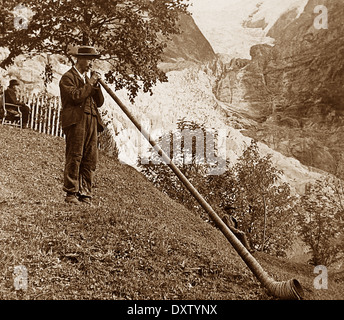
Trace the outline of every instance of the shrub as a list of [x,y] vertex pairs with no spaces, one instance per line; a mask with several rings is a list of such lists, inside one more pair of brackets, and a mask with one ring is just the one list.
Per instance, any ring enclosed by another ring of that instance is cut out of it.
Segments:
[[114,159],[118,160],[119,152],[116,142],[114,138],[114,132],[110,130],[110,128],[106,126],[103,132],[99,134],[98,139],[98,145],[99,149],[106,153],[109,156],[114,158]]
[[[294,236],[295,221],[294,216],[294,199],[291,195],[289,185],[277,183],[282,173],[272,166],[271,156],[261,157],[256,143],[252,142],[233,169],[227,161],[225,172],[221,175],[208,175],[211,165],[197,162],[199,154],[195,151],[195,142],[194,140],[190,151],[192,162],[185,164],[185,157],[174,162],[199,192],[221,217],[225,214],[224,209],[228,206],[236,207],[235,217],[239,222],[241,229],[247,233],[251,245],[259,250],[274,254],[283,256],[291,244]],[[207,221],[208,216],[175,175],[166,165],[146,161],[139,160],[139,166],[142,172],[155,186],[175,200],[181,203],[190,210],[194,211]],[[192,122],[182,120],[179,124],[179,128],[201,129],[205,137],[208,130]],[[173,140],[182,138],[175,134],[169,133],[169,143],[173,144]],[[170,153],[171,159],[173,155],[173,149]]]
[[234,206],[238,208],[238,219],[242,228],[246,233],[252,247],[260,251],[263,251],[280,256],[285,256],[286,249],[290,247],[293,241],[295,234],[295,222],[294,213],[295,199],[291,194],[290,186],[286,183],[281,183],[280,179],[283,173],[281,170],[277,170],[273,165],[270,155],[262,157],[259,152],[258,144],[253,140],[251,145],[245,150],[235,166],[234,170],[236,177],[236,186]]
[[309,185],[304,196],[300,200],[298,213],[299,233],[306,244],[310,247],[312,255],[312,263],[315,265],[322,265],[329,266],[344,258],[343,252],[344,252],[344,190],[342,180],[330,177],[323,180],[318,180],[313,184]]
[[[160,144],[163,149],[178,167],[185,176],[202,195],[208,201],[210,196],[207,196],[207,175],[212,166],[204,161],[205,152],[206,148],[204,146],[204,153],[200,154],[197,149],[197,144],[200,142],[193,138],[191,145],[185,143],[182,133],[183,130],[189,130],[193,132],[197,131],[197,139],[203,138],[202,142],[206,145],[206,136],[208,131],[201,125],[199,125],[192,121],[183,120],[178,121],[178,126],[176,132],[170,132],[159,139]],[[201,217],[208,221],[208,217],[203,211],[201,207],[170,168],[158,159],[159,156],[151,149],[151,155],[150,159],[143,159],[139,157],[138,161],[138,165],[142,173],[159,189],[173,199],[184,205],[189,210],[199,213]],[[181,147],[180,149],[176,148],[177,144]]]

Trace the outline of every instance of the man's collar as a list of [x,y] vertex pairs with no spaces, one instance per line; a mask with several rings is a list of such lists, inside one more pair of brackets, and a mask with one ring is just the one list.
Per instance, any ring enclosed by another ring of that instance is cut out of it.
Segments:
[[85,81],[85,74],[81,74],[79,70],[77,69],[75,65],[73,67],[77,72],[82,80]]

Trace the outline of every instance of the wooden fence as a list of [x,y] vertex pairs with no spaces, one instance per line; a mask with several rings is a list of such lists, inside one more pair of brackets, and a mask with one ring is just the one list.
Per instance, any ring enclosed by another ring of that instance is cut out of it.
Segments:
[[[18,99],[27,105],[31,108],[31,113],[29,121],[29,127],[34,130],[43,133],[59,137],[65,137],[64,133],[63,133],[60,119],[61,107],[61,102],[60,97],[50,97],[42,95],[32,95],[20,93]],[[98,148],[112,157],[118,158],[119,151],[115,141],[110,131],[106,129],[98,136]]]
[[29,121],[29,127],[34,130],[43,133],[55,136],[63,137],[64,135],[62,131],[60,119],[60,115],[61,107],[60,97],[50,97],[42,95],[38,95],[20,94],[19,100],[23,102],[28,105],[31,109],[31,113]]

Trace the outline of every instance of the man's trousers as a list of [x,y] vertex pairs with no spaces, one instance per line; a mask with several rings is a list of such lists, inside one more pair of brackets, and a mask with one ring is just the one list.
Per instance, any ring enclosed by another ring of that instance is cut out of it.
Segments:
[[97,117],[87,113],[84,113],[80,122],[65,129],[66,141],[66,154],[64,176],[64,185],[63,190],[68,193],[79,193],[81,196],[92,197],[92,188],[94,180],[94,176],[98,159],[97,138]]

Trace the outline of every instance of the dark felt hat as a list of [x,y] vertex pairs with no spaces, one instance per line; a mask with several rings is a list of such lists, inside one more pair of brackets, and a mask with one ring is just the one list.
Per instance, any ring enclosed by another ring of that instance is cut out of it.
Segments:
[[10,79],[9,86],[12,87],[13,87],[17,85],[19,86],[21,84],[17,81],[19,80],[13,79],[11,81]]
[[96,50],[94,47],[90,46],[81,46],[77,48],[77,52],[73,54],[76,57],[83,57],[92,59],[95,58],[99,58],[100,56],[100,55]]
[[227,205],[223,208],[227,211],[231,210],[235,210],[238,208],[228,205]]

